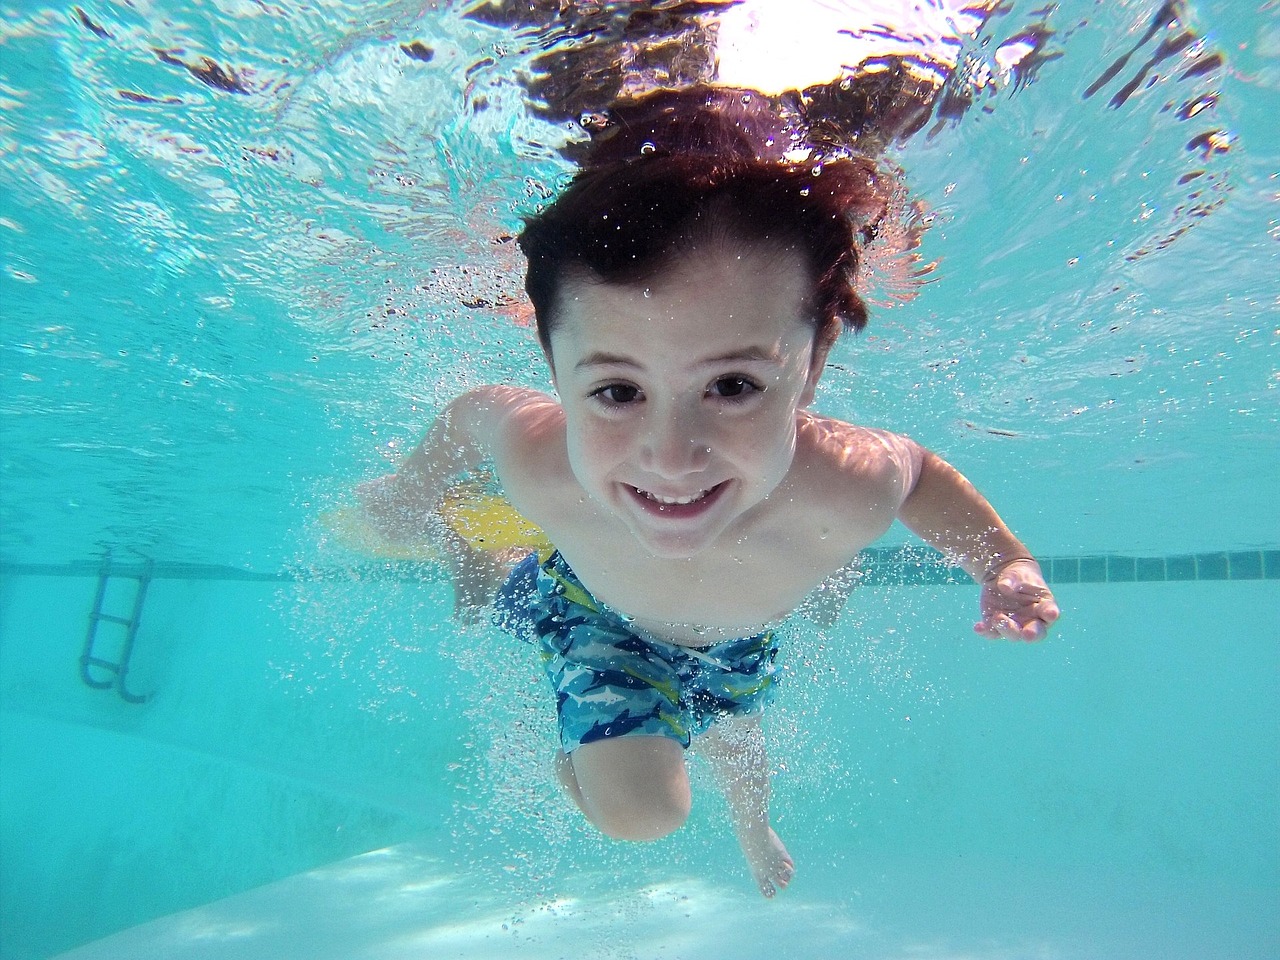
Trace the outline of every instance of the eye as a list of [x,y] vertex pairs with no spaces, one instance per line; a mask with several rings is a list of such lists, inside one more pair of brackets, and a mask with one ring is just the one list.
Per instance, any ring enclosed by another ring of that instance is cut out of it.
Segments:
[[639,388],[632,385],[619,383],[606,385],[592,392],[591,397],[600,399],[610,405],[625,405],[637,401],[641,396]]
[[718,397],[726,399],[742,399],[753,393],[762,391],[762,387],[750,379],[740,375],[728,375],[717,378],[710,387],[709,392]]

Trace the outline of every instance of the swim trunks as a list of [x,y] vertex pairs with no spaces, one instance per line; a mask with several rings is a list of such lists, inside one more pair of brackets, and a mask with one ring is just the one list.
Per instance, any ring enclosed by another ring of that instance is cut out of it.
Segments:
[[597,601],[583,586],[558,550],[530,554],[515,567],[496,599],[496,622],[504,629],[539,646],[544,669],[555,691],[561,742],[566,754],[586,743],[625,735],[657,735],[674,739],[687,749],[693,736],[705,732],[717,720],[727,716],[760,713],[772,697],[776,673],[777,642],[772,631],[696,649],[638,635],[626,618]]

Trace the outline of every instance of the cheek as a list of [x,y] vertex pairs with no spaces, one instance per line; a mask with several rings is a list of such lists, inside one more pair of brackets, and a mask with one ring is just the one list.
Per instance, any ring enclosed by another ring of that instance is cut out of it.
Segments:
[[576,475],[582,480],[601,476],[608,471],[621,454],[624,444],[622,436],[618,430],[596,418],[570,419],[567,425],[567,443],[570,462]]
[[794,445],[795,429],[795,407],[785,404],[778,404],[746,418],[726,417],[721,418],[718,429],[722,443],[740,451],[745,455],[766,461],[771,459],[778,451],[789,452]]
[[735,452],[733,458],[743,470],[765,483],[776,483],[788,470],[794,456],[796,431],[794,413],[784,417],[777,415],[757,419],[738,425],[728,446]]

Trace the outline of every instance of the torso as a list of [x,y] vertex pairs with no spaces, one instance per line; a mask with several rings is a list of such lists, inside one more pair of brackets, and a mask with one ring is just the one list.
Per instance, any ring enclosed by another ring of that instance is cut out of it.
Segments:
[[713,545],[690,558],[657,558],[643,549],[622,522],[589,497],[573,477],[565,451],[563,416],[554,416],[554,400],[530,393],[536,410],[527,423],[512,431],[507,449],[494,451],[498,474],[514,507],[545,531],[587,589],[610,608],[634,620],[635,629],[674,643],[698,647],[759,632],[790,614],[815,589],[887,530],[901,501],[904,479],[903,450],[894,446],[901,438],[802,412],[798,428],[796,456],[789,474],[769,498],[750,510]]

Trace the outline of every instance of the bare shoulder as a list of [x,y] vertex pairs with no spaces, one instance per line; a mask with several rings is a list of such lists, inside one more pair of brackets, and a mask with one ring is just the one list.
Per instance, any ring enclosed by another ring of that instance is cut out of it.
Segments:
[[542,448],[551,436],[564,434],[564,410],[555,398],[543,392],[527,388],[507,387],[490,387],[488,399],[497,415],[497,433],[502,447],[522,454]]
[[562,489],[570,475],[563,408],[555,398],[543,392],[527,388],[504,386],[487,386],[468,392],[468,402],[483,410],[491,440],[490,451],[496,469],[510,500],[533,520],[545,512],[548,491]]
[[540,391],[529,388],[509,385],[491,384],[472,388],[456,398],[450,405],[450,410],[456,414],[460,412],[473,416],[482,416],[497,422],[509,417],[524,415],[524,411],[545,404],[556,405],[555,399]]
[[864,509],[881,505],[894,512],[914,486],[919,472],[922,450],[913,440],[889,431],[870,428],[806,412],[798,424],[797,445],[797,461],[804,466],[806,474],[834,499],[844,503],[855,502]]
[[445,417],[460,427],[466,433],[484,438],[485,445],[498,457],[508,448],[519,443],[526,435],[555,420],[560,405],[553,398],[542,392],[528,388],[503,385],[486,385],[471,389],[454,399],[449,405]]

